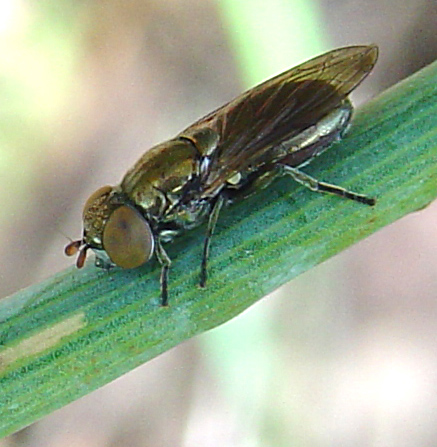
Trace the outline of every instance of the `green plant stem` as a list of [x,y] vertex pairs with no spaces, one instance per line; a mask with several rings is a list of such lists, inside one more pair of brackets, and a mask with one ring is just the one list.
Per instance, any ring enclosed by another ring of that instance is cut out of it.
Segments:
[[170,272],[170,307],[162,308],[159,304],[159,266],[156,261],[133,271],[114,270],[108,273],[94,267],[91,262],[80,271],[72,267],[41,283],[0,301],[0,434],[4,436],[29,424],[56,409],[88,393],[185,340],[227,321],[270,292],[291,279],[402,216],[425,207],[437,196],[437,62],[383,94],[359,111],[347,136],[307,167],[306,172],[319,179],[344,186],[377,198],[377,205],[372,208],[336,197],[313,193],[284,177],[256,195],[223,211],[212,244],[208,287],[203,291],[197,287],[204,229],[190,232],[167,248],[174,263]]

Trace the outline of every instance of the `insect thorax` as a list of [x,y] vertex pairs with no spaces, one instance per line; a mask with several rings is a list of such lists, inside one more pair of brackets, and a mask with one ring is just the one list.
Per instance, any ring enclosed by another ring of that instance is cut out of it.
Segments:
[[168,240],[184,230],[192,228],[202,223],[210,208],[209,203],[198,199],[196,191],[200,177],[200,173],[203,156],[190,139],[177,138],[154,147],[147,152],[126,175],[122,181],[121,186],[122,191],[129,199],[143,214],[151,225],[155,233],[162,235],[162,240]]

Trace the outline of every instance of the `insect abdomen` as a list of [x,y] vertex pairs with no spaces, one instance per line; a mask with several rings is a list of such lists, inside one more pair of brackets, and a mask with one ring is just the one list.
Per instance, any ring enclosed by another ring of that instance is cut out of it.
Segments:
[[353,109],[351,102],[347,98],[339,107],[331,112],[322,119],[290,140],[282,143],[284,150],[287,154],[277,162],[282,164],[286,164],[293,167],[303,166],[310,162],[314,157],[320,154],[336,141],[340,140],[347,130],[352,115]]

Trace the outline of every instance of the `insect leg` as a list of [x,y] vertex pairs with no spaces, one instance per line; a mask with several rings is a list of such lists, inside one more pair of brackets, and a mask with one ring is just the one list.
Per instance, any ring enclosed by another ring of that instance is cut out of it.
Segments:
[[338,186],[322,182],[321,182],[297,169],[283,164],[284,172],[292,176],[294,180],[313,191],[320,192],[324,192],[336,195],[362,203],[371,206],[375,205],[376,201],[374,198],[369,197],[350,191]]
[[223,195],[219,194],[211,210],[209,215],[203,251],[203,255],[201,264],[200,281],[200,287],[205,287],[207,278],[207,265],[209,254],[210,244],[211,238],[215,228],[218,218],[221,209],[225,200]]
[[168,256],[162,245],[162,243],[158,237],[156,240],[156,255],[158,260],[161,265],[161,274],[160,278],[161,290],[161,306],[168,306],[168,274],[169,268],[171,264],[171,260]]

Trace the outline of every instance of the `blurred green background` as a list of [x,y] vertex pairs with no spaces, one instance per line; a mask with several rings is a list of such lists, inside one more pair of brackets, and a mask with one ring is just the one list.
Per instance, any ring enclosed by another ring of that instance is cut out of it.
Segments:
[[[169,137],[249,87],[300,62],[337,46],[378,43],[381,53],[376,69],[352,97],[357,105],[437,58],[437,6],[434,0],[395,1],[213,0],[50,1],[0,0],[0,252],[0,294],[1,298],[72,264],[61,252],[69,237],[78,238],[81,230],[81,209],[89,194],[104,184],[114,184],[147,148]],[[0,441],[0,446],[256,446],[392,446],[435,445],[437,441],[437,357],[436,352],[437,296],[437,208],[436,204],[391,226],[304,275],[222,327],[195,338],[13,436]]]

